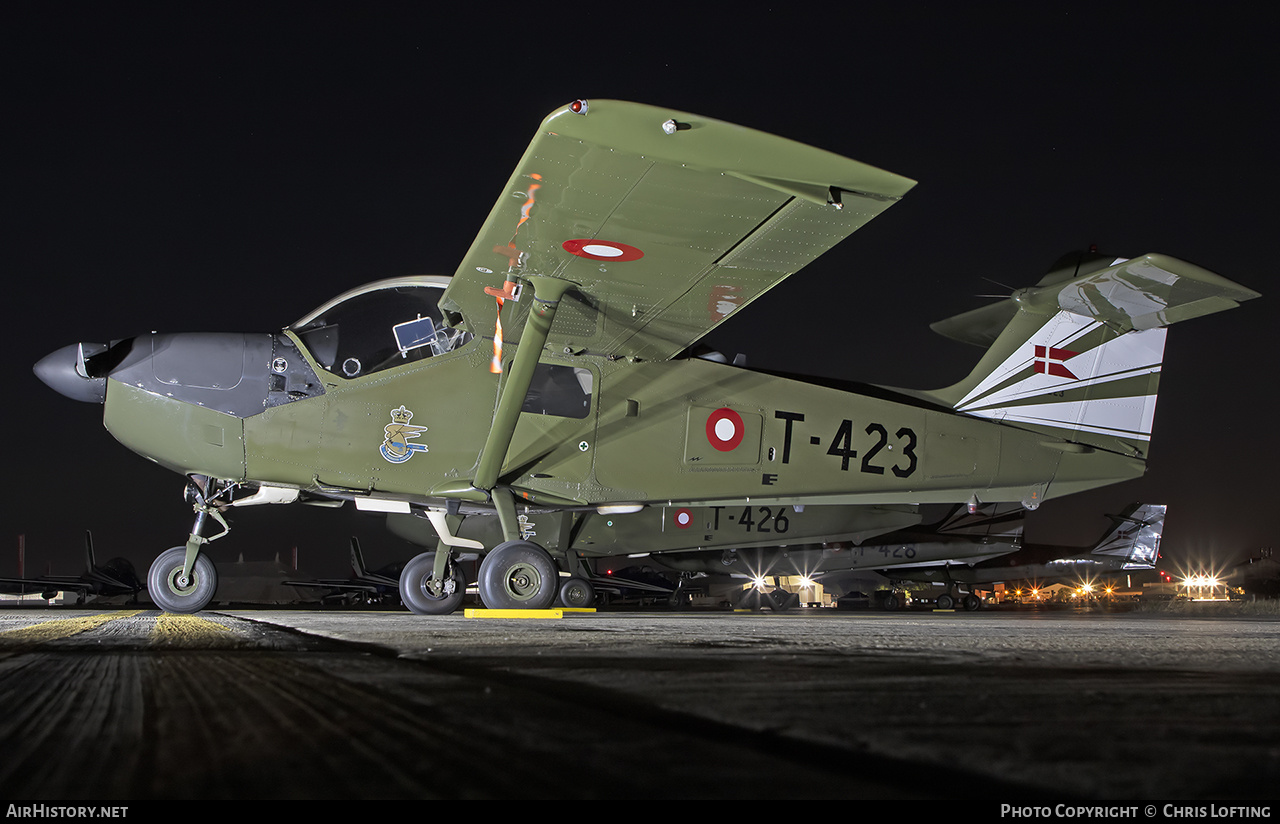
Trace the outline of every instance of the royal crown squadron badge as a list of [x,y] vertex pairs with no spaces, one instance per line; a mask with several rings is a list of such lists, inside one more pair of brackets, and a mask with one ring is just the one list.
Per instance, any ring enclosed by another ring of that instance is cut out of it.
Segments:
[[390,413],[392,422],[384,428],[385,438],[379,451],[387,461],[397,464],[406,462],[417,452],[428,452],[428,447],[424,444],[409,443],[413,439],[418,438],[421,433],[427,430],[427,426],[413,425],[409,423],[414,413],[402,405]]

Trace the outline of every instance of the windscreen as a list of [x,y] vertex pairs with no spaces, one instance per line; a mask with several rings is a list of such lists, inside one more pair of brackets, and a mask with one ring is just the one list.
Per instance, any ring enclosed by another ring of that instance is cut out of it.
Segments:
[[443,321],[436,304],[442,291],[438,287],[421,285],[400,285],[357,293],[326,308],[294,330],[319,364],[340,377],[352,379],[453,350],[470,339],[470,335],[450,328]]

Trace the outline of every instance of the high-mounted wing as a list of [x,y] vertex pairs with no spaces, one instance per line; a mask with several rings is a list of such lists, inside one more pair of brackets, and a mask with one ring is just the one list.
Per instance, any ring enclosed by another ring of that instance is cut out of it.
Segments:
[[[553,112],[544,121],[446,291],[440,307],[461,314],[481,335],[490,329],[504,284],[542,275],[573,283],[548,339],[555,347],[646,360],[667,359],[681,352],[735,312],[802,267],[894,203],[915,184],[909,179],[800,143],[704,117],[636,103],[602,100],[571,104]],[[506,300],[502,314],[504,337],[515,342],[528,301]]]

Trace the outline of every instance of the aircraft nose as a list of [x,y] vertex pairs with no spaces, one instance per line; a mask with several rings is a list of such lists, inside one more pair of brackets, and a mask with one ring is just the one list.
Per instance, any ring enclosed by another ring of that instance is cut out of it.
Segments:
[[105,403],[106,377],[91,377],[85,367],[86,356],[90,353],[107,349],[103,344],[73,344],[61,348],[44,357],[34,365],[33,370],[40,380],[59,393],[74,400],[93,403]]

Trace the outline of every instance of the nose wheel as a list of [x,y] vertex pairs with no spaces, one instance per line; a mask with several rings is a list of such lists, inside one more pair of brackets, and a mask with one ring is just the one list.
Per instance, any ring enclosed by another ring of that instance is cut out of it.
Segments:
[[148,592],[156,606],[169,613],[195,613],[206,607],[213,599],[218,583],[216,568],[205,554],[198,555],[189,574],[184,574],[186,547],[178,546],[161,553],[152,564],[148,573]]

